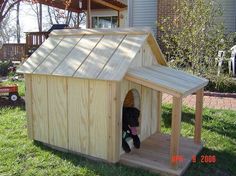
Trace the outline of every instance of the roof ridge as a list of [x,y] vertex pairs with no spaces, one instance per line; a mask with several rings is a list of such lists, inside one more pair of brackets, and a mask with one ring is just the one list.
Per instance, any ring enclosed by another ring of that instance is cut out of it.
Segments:
[[120,34],[127,35],[137,35],[148,34],[152,33],[152,31],[150,27],[136,27],[134,28],[120,28],[104,29],[106,28],[100,29],[66,29],[54,30],[48,35],[51,36],[59,36],[64,35],[62,36],[77,35],[113,35],[115,34],[120,35]]

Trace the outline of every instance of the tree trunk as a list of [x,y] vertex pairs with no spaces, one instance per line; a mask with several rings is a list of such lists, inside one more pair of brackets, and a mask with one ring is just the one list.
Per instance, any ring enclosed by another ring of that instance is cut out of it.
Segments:
[[38,25],[39,29],[39,32],[42,32],[42,4],[39,4],[39,18],[38,16],[39,22],[39,27]]
[[19,16],[20,6],[20,2],[18,2],[17,5],[17,11],[16,22],[17,36],[16,35],[17,39],[17,43],[20,43],[21,34],[20,36],[21,31],[20,26]]

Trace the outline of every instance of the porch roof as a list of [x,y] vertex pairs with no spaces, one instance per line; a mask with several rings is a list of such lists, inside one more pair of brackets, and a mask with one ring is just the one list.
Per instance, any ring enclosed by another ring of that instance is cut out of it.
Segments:
[[[37,2],[41,4],[42,4],[54,7],[61,9],[66,9],[66,7],[69,11],[76,12],[86,11],[87,9],[88,0],[81,0],[82,2],[82,7],[80,10],[79,5],[79,0],[71,0],[70,4],[68,5],[67,5],[65,0],[58,0],[54,1],[44,0],[38,0]],[[92,10],[99,9],[111,9],[115,10],[120,11],[126,8],[127,6],[126,0],[91,0],[91,8]]]
[[132,69],[134,68],[129,68],[125,78],[127,79],[151,88],[160,91],[170,94],[176,97],[179,97],[186,96],[195,92],[204,87],[208,84],[208,80],[207,80],[203,78],[192,75],[185,72],[173,69],[165,66],[157,65],[153,65],[151,66],[138,68]]

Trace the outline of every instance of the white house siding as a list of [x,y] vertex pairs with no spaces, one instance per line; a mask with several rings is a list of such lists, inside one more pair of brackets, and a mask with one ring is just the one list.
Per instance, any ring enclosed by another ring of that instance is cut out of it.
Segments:
[[218,2],[222,7],[223,14],[222,18],[221,18],[224,23],[227,32],[235,32],[236,30],[236,0],[218,0]]
[[128,2],[129,26],[132,27],[142,27],[144,26],[151,27],[155,34],[156,34],[157,28],[156,24],[157,22],[157,0],[146,0],[148,1],[140,0],[129,0]]

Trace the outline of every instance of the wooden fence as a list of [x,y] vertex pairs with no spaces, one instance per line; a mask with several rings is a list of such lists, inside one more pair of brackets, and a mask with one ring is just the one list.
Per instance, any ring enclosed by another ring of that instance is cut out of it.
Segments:
[[27,56],[29,56],[44,42],[48,37],[49,32],[27,32],[26,35],[26,52]]
[[26,44],[18,44],[13,43],[9,44],[3,44],[2,50],[1,48],[0,50],[0,60],[21,60],[26,57],[25,56]]

